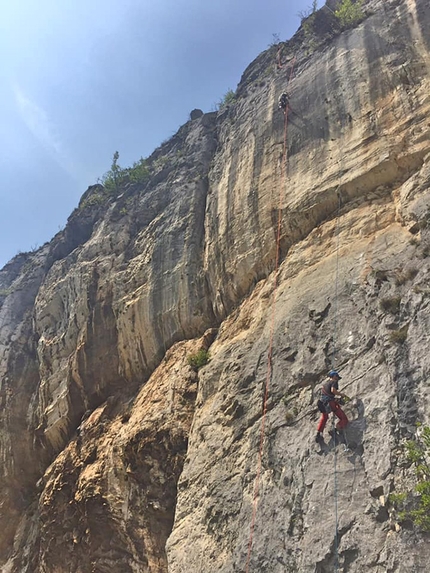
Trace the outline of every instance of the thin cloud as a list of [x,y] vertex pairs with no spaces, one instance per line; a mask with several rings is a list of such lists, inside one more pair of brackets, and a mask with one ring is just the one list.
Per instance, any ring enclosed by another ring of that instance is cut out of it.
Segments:
[[61,168],[69,174],[73,179],[77,180],[77,170],[72,159],[57,135],[55,126],[49,118],[46,111],[25,95],[23,91],[16,85],[14,91],[16,103],[22,120],[33,135]]

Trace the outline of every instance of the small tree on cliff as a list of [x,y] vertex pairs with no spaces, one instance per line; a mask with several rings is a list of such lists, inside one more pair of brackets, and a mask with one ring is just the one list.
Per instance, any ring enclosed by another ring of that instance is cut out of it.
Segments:
[[111,167],[101,178],[101,182],[105,189],[105,197],[118,195],[122,185],[128,182],[135,184],[142,184],[147,182],[150,177],[150,168],[148,164],[148,160],[144,158],[135,161],[131,167],[123,168],[119,165],[119,152],[115,151],[113,155]]
[[313,0],[312,5],[308,7],[308,8],[304,10],[300,10],[297,15],[298,15],[302,23],[310,16],[316,12],[318,8],[318,2],[317,0]]
[[113,159],[111,167],[111,170],[113,177],[116,189],[117,192],[118,190],[119,178],[121,173],[121,169],[118,163],[119,156],[119,152],[117,151],[116,150],[113,156]]
[[124,170],[120,167],[118,162],[119,158],[119,151],[114,152],[110,170],[105,173],[101,180],[104,187],[109,194],[118,194],[119,186],[121,185],[124,175]]

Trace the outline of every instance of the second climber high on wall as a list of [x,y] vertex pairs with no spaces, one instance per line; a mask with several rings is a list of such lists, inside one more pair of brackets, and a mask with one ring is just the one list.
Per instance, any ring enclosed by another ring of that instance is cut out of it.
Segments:
[[280,96],[278,102],[278,109],[283,111],[284,115],[286,112],[286,110],[289,103],[289,97],[287,93],[285,92],[283,92]]

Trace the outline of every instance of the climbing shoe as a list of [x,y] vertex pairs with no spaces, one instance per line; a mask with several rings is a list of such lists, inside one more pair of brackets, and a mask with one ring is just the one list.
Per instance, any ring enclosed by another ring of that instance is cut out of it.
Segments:
[[321,433],[319,432],[318,431],[315,437],[315,442],[320,443],[318,442],[323,441],[323,437]]

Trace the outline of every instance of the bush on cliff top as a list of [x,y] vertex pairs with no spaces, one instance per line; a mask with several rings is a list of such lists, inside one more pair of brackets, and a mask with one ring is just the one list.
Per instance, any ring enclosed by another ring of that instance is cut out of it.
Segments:
[[217,103],[216,108],[219,110],[221,110],[227,106],[235,102],[236,100],[235,92],[231,89],[229,89],[224,95],[221,100]]
[[364,17],[364,13],[362,7],[362,0],[356,0],[354,3],[353,0],[342,0],[335,12],[335,15],[341,25],[342,29],[346,29],[354,26],[360,22]]
[[304,10],[300,10],[297,15],[298,15],[302,23],[310,16],[316,12],[318,8],[318,4],[317,0],[313,0],[312,5],[310,6]]
[[107,202],[110,197],[114,197],[118,195],[123,185],[128,182],[138,184],[146,183],[150,176],[150,172],[147,160],[143,158],[133,163],[132,167],[122,168],[118,162],[120,152],[116,151],[113,156],[111,167],[98,181],[105,188],[93,193],[81,202],[79,206],[82,209],[101,205]]
[[102,178],[101,181],[106,190],[111,194],[117,194],[121,186],[128,181],[132,183],[144,183],[149,178],[150,174],[146,159],[142,158],[138,161],[134,162],[132,166],[127,168],[121,168],[118,162],[119,154],[117,150],[113,156],[112,164],[110,170],[105,173]]
[[311,54],[317,49],[328,42],[343,31],[353,27],[359,23],[365,18],[365,14],[362,8],[363,0],[339,0],[335,12],[326,4],[323,9],[317,10],[317,2],[313,2],[306,10],[299,12],[304,36],[304,48],[307,53]]

